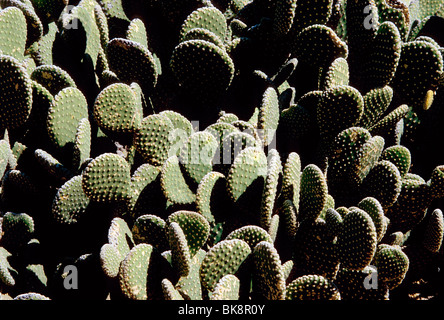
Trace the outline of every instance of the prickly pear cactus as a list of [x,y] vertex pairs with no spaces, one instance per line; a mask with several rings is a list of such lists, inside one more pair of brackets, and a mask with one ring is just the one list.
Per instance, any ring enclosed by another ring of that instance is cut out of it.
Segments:
[[[394,0],[161,0],[0,0],[0,296],[18,300],[106,299],[113,300],[239,300],[246,301],[283,300],[438,300],[442,296],[443,240],[444,160],[439,142],[444,133],[443,0],[398,1]],[[78,289],[74,289],[78,269]]]

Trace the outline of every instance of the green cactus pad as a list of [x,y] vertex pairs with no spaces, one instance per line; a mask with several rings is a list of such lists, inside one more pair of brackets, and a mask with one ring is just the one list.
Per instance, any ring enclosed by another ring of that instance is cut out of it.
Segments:
[[226,132],[222,133],[223,137],[218,149],[213,160],[214,170],[218,171],[224,174],[227,174],[236,157],[238,156],[241,151],[248,147],[258,147],[259,145],[256,139],[249,134],[244,132],[233,131],[232,133]]
[[74,176],[71,170],[69,169],[61,163],[53,156],[47,152],[41,149],[37,149],[33,152],[38,164],[45,169],[47,173],[57,181],[62,183],[68,180]]
[[401,177],[403,177],[409,172],[411,165],[411,155],[410,151],[407,147],[400,145],[397,145],[386,148],[381,155],[381,160],[387,160],[393,163],[398,169],[400,173]]
[[219,37],[220,40],[224,41],[226,37],[227,31],[227,22],[225,17],[221,11],[215,7],[204,7],[193,11],[188,16],[184,22],[181,27],[180,34],[180,41],[183,41],[185,34],[189,31],[195,28],[203,28],[208,30],[212,32]]
[[297,34],[305,28],[315,24],[326,24],[332,14],[332,10],[333,2],[329,0],[323,0],[313,5],[313,2],[309,0],[306,0],[297,2],[294,19],[291,32],[293,34]]
[[375,226],[377,235],[377,240],[378,242],[382,239],[385,234],[386,229],[384,217],[384,210],[382,206],[376,198],[370,197],[366,197],[358,203],[357,207],[363,210],[370,215]]
[[225,176],[218,172],[212,171],[203,177],[197,189],[196,194],[196,209],[200,214],[206,218],[209,223],[215,222],[215,219],[213,211],[215,209],[212,205],[212,197],[219,196],[214,193],[218,191],[218,186],[222,183],[225,188]]
[[172,156],[166,160],[162,167],[161,176],[161,187],[164,194],[167,199],[174,204],[186,204],[193,203],[196,199],[196,195],[190,188],[185,180],[181,170],[177,156]]
[[429,251],[435,253],[439,252],[442,245],[443,238],[444,232],[444,220],[442,211],[439,209],[435,209],[430,215],[429,221],[428,221],[424,237],[422,241],[424,247]]
[[321,89],[326,90],[334,86],[349,85],[349,66],[347,61],[345,58],[339,57],[334,60],[328,68],[322,82]]
[[320,218],[313,221],[311,220],[304,220],[299,223],[293,242],[293,258],[295,265],[295,267],[298,271],[297,275],[312,274],[318,274],[330,279],[334,278],[338,270],[339,264],[340,263],[334,241],[334,237],[330,232],[330,228],[324,219]]
[[375,253],[377,242],[377,235],[375,226],[370,215],[364,211],[356,208],[351,210],[343,219],[342,229],[338,236],[337,245],[338,253],[341,264],[344,268],[356,270],[361,270],[368,266],[372,260]]
[[272,243],[273,242],[270,236],[267,231],[258,226],[250,225],[249,226],[245,226],[235,230],[226,236],[225,240],[239,239],[245,241],[249,245],[252,250],[256,247],[257,244],[263,241],[268,241],[266,242]]
[[442,165],[441,165],[434,168],[431,174],[430,183],[431,191],[434,197],[439,198],[444,197],[444,166]]
[[134,242],[131,231],[127,223],[121,218],[117,217],[112,219],[108,232],[107,239],[108,239],[108,243],[112,245],[117,249],[119,254],[120,260],[123,260],[129,252],[133,246]]
[[190,211],[180,210],[182,211],[177,211],[169,215],[167,222],[170,224],[174,222],[178,224],[182,229],[186,239],[189,250],[190,256],[193,257],[203,246],[206,242],[208,238],[210,231],[210,226],[207,220],[200,214],[196,212]]
[[272,216],[275,209],[275,201],[277,197],[278,191],[282,177],[282,164],[280,156],[276,149],[271,149],[268,154],[268,171],[265,180],[264,188],[262,194],[262,198],[260,212],[260,225],[265,229],[269,229],[271,221]]
[[40,300],[51,300],[50,298],[42,294],[33,292],[28,292],[30,293],[23,293],[16,296],[13,300],[27,301]]
[[269,86],[265,91],[262,97],[262,101],[259,110],[258,120],[257,127],[262,142],[264,146],[268,146],[272,141],[275,135],[278,126],[279,120],[279,108],[278,95],[275,89]]
[[182,41],[195,40],[204,40],[213,43],[222,49],[224,49],[224,44],[223,39],[220,39],[216,34],[209,30],[204,28],[195,28],[188,30],[183,36]]
[[34,69],[31,75],[31,79],[39,83],[45,87],[52,95],[58,94],[62,89],[70,87],[76,87],[76,83],[67,71],[55,65],[42,65]]
[[136,149],[148,163],[157,166],[159,166],[163,164],[169,156],[173,155],[171,150],[172,144],[175,138],[174,135],[174,128],[172,122],[164,115],[156,114],[158,115],[150,115],[144,118],[139,128],[136,132],[135,139],[135,145]]
[[81,119],[88,117],[88,104],[86,99],[82,92],[79,89],[72,87],[63,89],[54,97],[54,101],[49,110],[48,109],[47,124],[47,130],[50,138],[54,145],[60,148],[62,148],[75,141],[77,132],[77,127]]
[[364,102],[364,111],[360,120],[359,125],[366,128],[369,128],[377,122],[385,112],[388,108],[392,100],[393,96],[393,89],[388,86],[372,89],[363,96]]
[[273,19],[273,27],[274,31],[278,36],[282,36],[288,33],[292,27],[294,18],[296,13],[297,4],[297,0],[278,0],[276,4]]
[[5,9],[8,7],[15,7],[21,10],[25,17],[27,28],[27,34],[26,43],[25,47],[27,48],[32,44],[37,41],[42,37],[43,33],[43,27],[42,23],[40,19],[34,10],[31,2],[26,3],[16,0],[1,0],[1,6]]
[[147,287],[147,277],[153,249],[151,245],[142,243],[132,248],[120,265],[119,274],[119,280],[120,288],[125,297],[134,300],[145,300],[148,298]]
[[170,66],[180,86],[189,94],[195,94],[199,97],[208,99],[214,95],[217,96],[223,93],[230,85],[234,76],[234,71],[235,67],[233,62],[226,52],[213,43],[203,40],[189,40],[180,43],[174,50],[170,62]]
[[175,287],[183,297],[187,300],[203,300],[202,287],[200,283],[200,268],[203,260],[207,252],[201,249],[191,259],[190,264],[190,270],[187,276],[183,276],[179,278],[175,286]]
[[389,84],[393,78],[400,62],[401,50],[402,43],[400,34],[398,28],[391,22],[384,22],[380,24],[371,44],[372,48],[368,55],[367,59],[362,66],[363,72],[363,81],[365,81],[365,88],[368,89],[383,87]]
[[7,140],[3,139],[4,140],[0,140],[0,177],[3,177],[4,174],[7,169],[12,169],[16,166],[17,162],[13,153]]
[[217,284],[224,275],[231,274],[235,274],[241,265],[250,254],[251,252],[250,246],[244,241],[239,239],[233,239],[231,240],[224,240],[216,244],[208,251],[203,260],[200,270],[200,277],[202,285],[204,288],[211,292],[215,289]]
[[397,123],[401,120],[405,118],[409,111],[409,107],[405,104],[403,104],[385,116],[375,124],[371,127],[370,126],[369,130],[372,135],[382,135],[388,131],[389,130],[396,126]]
[[324,219],[326,223],[329,235],[333,237],[336,237],[339,233],[342,226],[343,219],[342,218],[340,214],[333,208],[328,208],[326,211]]
[[299,213],[301,221],[306,219],[314,221],[321,213],[327,200],[328,190],[327,181],[322,171],[315,164],[310,164],[304,168],[301,175],[300,190],[300,196]]
[[211,133],[203,131],[192,133],[180,149],[178,158],[183,169],[186,177],[190,179],[195,185],[198,185],[204,176],[213,170],[212,161],[218,147],[218,142],[214,136]]
[[439,80],[440,74],[443,70],[443,58],[437,47],[430,43],[425,41],[414,41],[402,44],[401,57],[392,84],[393,89],[401,98],[403,102],[415,108],[421,108],[428,90],[434,90]]
[[378,161],[383,150],[384,149],[385,141],[382,137],[378,136],[374,136],[367,141],[360,149],[357,156],[357,160],[352,164],[350,174],[350,180],[352,181],[352,185],[356,185],[357,186],[361,185],[363,180]]
[[222,121],[218,121],[222,118],[219,118],[217,122],[210,125],[204,130],[209,132],[215,136],[221,146],[222,149],[223,145],[223,140],[230,134],[234,132],[240,132],[238,131],[240,130],[230,123],[238,120],[238,119],[228,122]]
[[328,137],[333,136],[334,137],[342,131],[357,124],[361,117],[364,109],[364,101],[362,96],[358,90],[350,86],[337,86],[324,91],[321,101],[317,110],[317,121],[321,134]]
[[21,247],[27,244],[32,237],[35,231],[35,226],[34,219],[29,215],[25,213],[18,213],[8,212],[3,215],[1,228],[2,232],[2,236],[0,240],[1,246],[12,253],[14,253]]
[[364,195],[376,198],[381,204],[385,208],[392,206],[396,201],[401,191],[402,178],[396,166],[388,160],[382,160],[377,163],[370,171],[364,179],[362,185],[362,192]]
[[144,23],[141,19],[137,18],[134,19],[130,21],[132,22],[130,23],[126,32],[126,37],[127,39],[138,43],[142,45],[147,48],[149,47],[148,44],[148,40],[147,31]]
[[0,283],[8,287],[12,287],[16,284],[16,280],[15,279],[17,275],[17,271],[11,266],[8,258],[12,256],[12,254],[7,250],[4,247],[0,247]]
[[92,200],[106,203],[125,200],[129,197],[131,177],[130,174],[130,167],[126,160],[117,154],[109,153],[104,153],[92,160],[87,166],[82,175],[82,187],[86,195]]
[[255,180],[261,177],[265,178],[267,169],[267,159],[264,152],[261,149],[253,147],[249,147],[240,152],[240,153],[235,159],[229,172],[227,178],[227,184],[228,192],[233,202],[238,201],[241,196]]
[[191,258],[190,249],[188,245],[186,237],[184,232],[180,225],[176,222],[172,222],[168,224],[168,239],[169,245],[171,249],[171,254],[172,264],[175,270],[176,270],[180,277],[185,277],[189,275],[191,267]]
[[73,154],[72,165],[74,169],[78,169],[90,157],[91,153],[91,125],[88,118],[82,118],[78,124],[74,142],[73,150]]
[[393,284],[394,283],[398,284],[403,281],[409,268],[409,259],[407,255],[402,251],[400,247],[394,246],[384,245],[380,245],[377,250],[375,255],[374,262],[377,268],[378,272],[378,280],[390,282]]
[[300,183],[302,170],[301,167],[301,160],[299,154],[295,152],[291,152],[288,156],[283,166],[283,172],[281,192],[279,197],[283,200],[291,200],[294,205],[299,209],[300,191]]
[[157,189],[159,187],[160,173],[160,168],[152,165],[148,163],[144,163],[135,170],[131,178],[130,192],[130,199],[128,200],[127,207],[131,216],[135,219],[142,214],[153,213],[158,213],[155,211],[163,209],[162,204],[164,199],[162,197],[161,191]]
[[25,49],[27,37],[27,24],[25,16],[19,8],[15,7],[7,7],[0,11],[0,51],[4,54],[2,55],[7,55],[21,61],[24,59]]
[[392,229],[397,231],[406,232],[413,228],[424,218],[433,198],[431,191],[430,185],[425,182],[422,178],[418,179],[413,179],[406,177],[402,181],[399,195],[394,205],[387,209],[386,215],[390,220],[390,224]]
[[172,123],[174,128],[181,130],[186,136],[190,136],[194,131],[192,123],[185,117],[181,114],[175,111],[171,110],[164,110],[159,113],[159,115],[162,115],[167,117]]
[[52,51],[53,43],[58,33],[58,28],[55,22],[51,22],[48,26],[48,31],[44,33],[40,40],[36,42],[30,47],[27,49],[36,62],[38,62],[38,65],[53,65],[53,49]]
[[227,274],[220,279],[216,285],[214,291],[211,293],[210,300],[239,300],[240,280],[236,276],[231,274]]
[[184,300],[184,299],[178,290],[177,291],[173,284],[169,279],[165,278],[166,279],[163,279],[161,283],[162,287],[162,292],[163,290],[165,300]]
[[262,241],[255,246],[252,255],[254,269],[252,279],[252,283],[254,295],[261,298],[269,300],[284,300],[286,286],[281,261],[278,252],[270,242]]
[[157,249],[162,252],[168,248],[167,243],[167,235],[166,231],[167,225],[165,221],[161,218],[155,215],[147,214],[138,217],[135,221],[133,226],[131,230],[133,235],[134,241],[136,244],[145,243],[150,244]]
[[293,203],[291,200],[285,200],[280,208],[278,212],[283,222],[283,226],[282,227],[284,232],[287,239],[294,239],[298,226],[297,219],[297,208]]
[[91,200],[87,197],[82,188],[82,175],[77,175],[66,182],[59,188],[53,201],[51,209],[54,217],[58,222],[65,224],[74,224],[78,222],[86,212],[88,206]]
[[158,72],[153,54],[145,47],[137,42],[121,38],[114,38],[108,43],[106,52],[108,59],[110,70],[116,73],[116,74],[120,80],[127,84],[134,82],[138,83],[142,89],[145,95],[149,95],[157,84]]
[[100,36],[100,41],[102,49],[105,49],[109,41],[109,26],[108,21],[103,9],[102,8],[102,7],[98,4],[94,6],[94,19],[98,29]]
[[294,280],[287,286],[286,291],[285,300],[312,300],[316,301],[335,300],[341,300],[341,296],[340,292],[333,282],[322,276],[318,275],[304,275]]
[[109,278],[114,279],[118,276],[120,264],[124,258],[121,258],[120,254],[116,246],[106,243],[101,247],[100,251],[100,255],[101,267],[105,275]]
[[301,31],[296,37],[294,41],[292,52],[300,61],[316,67],[323,67],[328,65],[338,58],[347,58],[348,54],[348,49],[347,44],[338,37],[334,30],[327,26],[319,24],[315,24],[309,26]]
[[100,92],[95,101],[93,108],[93,112],[94,118],[101,129],[113,132],[133,132],[137,130],[142,122],[143,114],[142,106],[139,102],[133,89],[128,85],[121,83],[117,83],[108,86]]
[[31,111],[33,95],[32,94],[32,83],[25,69],[20,63],[19,61],[12,57],[4,55],[0,55],[0,67],[1,71],[0,76],[0,94],[2,98],[0,104],[0,131],[2,132],[6,129],[14,129],[24,125],[29,116]]

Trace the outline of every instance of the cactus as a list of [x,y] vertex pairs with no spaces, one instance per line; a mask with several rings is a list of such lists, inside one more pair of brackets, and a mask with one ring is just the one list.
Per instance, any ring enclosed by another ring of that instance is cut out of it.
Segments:
[[11,252],[15,252],[28,243],[31,239],[34,233],[35,228],[34,221],[32,217],[25,213],[18,213],[8,212],[3,215],[2,224],[2,237],[0,240],[0,245],[6,250]]
[[196,197],[195,193],[191,190],[184,177],[181,170],[177,156],[172,156],[166,160],[162,167],[161,176],[161,188],[165,197],[169,201],[173,204],[187,204],[195,202]]
[[[128,163],[121,157],[115,154],[109,153],[104,153],[96,158],[88,164],[82,175],[82,187],[87,197],[94,201],[108,203],[106,202],[124,201],[129,197],[130,173],[130,168]],[[106,174],[102,176],[102,172],[106,172]]]
[[[204,99],[214,98],[220,96],[230,85],[234,76],[234,65],[232,60],[226,52],[213,43],[203,40],[188,40],[181,43],[175,47],[170,62],[170,66],[178,82],[185,91],[189,94],[195,94]],[[197,61],[205,61],[205,64],[197,63]]]
[[10,56],[0,55],[0,64],[2,71],[0,77],[1,94],[3,98],[0,107],[1,120],[0,121],[0,130],[4,132],[4,129],[14,129],[23,125],[26,121],[30,114],[32,105],[32,83],[30,78],[23,67],[18,60]]
[[[443,67],[442,35],[443,11],[442,0],[421,0],[406,4],[396,0],[277,0],[198,0],[176,1],[81,0],[73,3],[63,0],[0,0],[0,285],[2,294],[17,300],[45,299],[260,300],[398,300],[417,299],[428,290],[437,299],[440,295],[438,268],[442,268],[443,215],[443,164],[434,138],[441,136]],[[79,268],[79,290],[66,290],[62,282],[69,280],[68,264]]]
[[375,265],[378,271],[378,280],[385,282],[387,282],[390,289],[394,289],[398,285],[400,284],[406,275],[409,265],[409,261],[408,257],[399,247],[383,245],[380,245],[377,250],[375,254]]
[[5,7],[2,5],[3,8],[0,12],[0,24],[1,28],[0,37],[0,49],[3,55],[7,55],[21,61],[24,59],[25,50],[27,38],[27,24],[25,16],[19,8],[13,6],[11,7]]
[[283,300],[285,295],[285,280],[279,255],[277,251],[270,242],[264,241],[260,241],[254,248],[252,255],[254,267],[253,276],[253,293],[256,297],[271,300]]
[[187,140],[182,146],[179,151],[179,161],[184,171],[185,175],[191,182],[191,184],[198,185],[199,183],[206,174],[212,171],[212,161],[218,146],[216,139],[211,133],[203,131],[191,134]]
[[60,67],[53,65],[42,65],[35,68],[31,74],[31,79],[39,83],[45,87],[52,95],[58,94],[62,89],[70,87],[77,87],[73,79],[68,72]]
[[328,187],[326,179],[322,171],[316,165],[310,164],[304,168],[301,175],[300,192],[299,215],[300,221],[309,220],[314,221],[321,213],[327,201]]
[[103,130],[114,132],[135,132],[141,124],[143,116],[143,107],[137,98],[136,93],[130,86],[122,83],[116,83],[104,88],[98,95],[94,104],[93,110],[94,118],[100,128]]
[[180,30],[179,41],[182,42],[187,32],[195,28],[202,28],[212,32],[223,42],[225,40],[227,32],[227,23],[226,19],[221,11],[214,7],[202,7],[190,13],[183,23]]
[[220,279],[210,297],[211,300],[238,300],[239,298],[240,283],[239,279],[235,276],[230,274],[228,274]]
[[90,200],[86,195],[82,187],[82,175],[77,175],[67,181],[59,188],[55,197],[54,198],[51,209],[54,217],[59,223],[68,224],[75,224],[80,220],[87,211]]
[[245,241],[238,239],[233,239],[231,240],[223,240],[211,248],[206,254],[202,262],[200,270],[200,277],[202,285],[204,288],[211,292],[215,290],[218,282],[227,274],[235,274],[238,270],[242,263],[249,255],[252,251],[249,246]]
[[[357,124],[361,117],[363,112],[364,106],[363,98],[359,91],[350,86],[337,86],[325,91],[322,96],[322,100],[317,111],[317,122],[319,126],[321,137],[324,136],[326,141],[328,141],[333,138],[343,130]],[[331,120],[340,118],[341,120],[337,122]],[[346,116],[339,116],[339,113],[348,115]]]
[[146,300],[148,297],[146,280],[150,263],[150,258],[153,248],[150,244],[139,244],[134,247],[123,260],[119,268],[119,282],[122,292],[127,298],[137,300]]
[[294,280],[287,286],[286,291],[285,300],[341,300],[341,295],[339,291],[335,285],[330,281],[322,276],[316,275],[304,275]]
[[[126,84],[130,84],[133,82],[137,82],[146,96],[149,95],[157,84],[158,72],[153,54],[148,49],[138,42],[121,38],[113,38],[107,45],[107,49],[106,53],[111,71],[115,72],[119,79]],[[128,64],[127,60],[132,61],[132,63]]]
[[169,215],[167,222],[169,224],[173,223],[177,223],[183,231],[185,236],[187,245],[189,249],[189,253],[191,258],[197,253],[206,242],[208,238],[210,230],[210,226],[206,219],[201,215],[196,212],[183,210],[181,211],[177,211]]
[[359,209],[353,209],[343,218],[342,229],[338,236],[337,244],[338,254],[342,267],[354,270],[362,270],[369,265],[372,260],[376,250],[377,238],[376,228],[370,215],[364,211]]

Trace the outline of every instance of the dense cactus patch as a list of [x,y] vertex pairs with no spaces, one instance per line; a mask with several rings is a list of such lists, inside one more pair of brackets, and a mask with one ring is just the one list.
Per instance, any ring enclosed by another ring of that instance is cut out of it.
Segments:
[[108,299],[115,300],[404,300],[442,297],[444,263],[444,160],[440,143],[444,133],[444,0],[372,0],[210,0],[79,0],[0,0],[0,297],[18,300]]

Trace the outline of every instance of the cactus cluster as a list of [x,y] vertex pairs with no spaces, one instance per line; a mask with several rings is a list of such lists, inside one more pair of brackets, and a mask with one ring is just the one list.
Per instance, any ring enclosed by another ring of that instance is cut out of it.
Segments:
[[441,297],[444,265],[444,160],[439,142],[444,132],[440,123],[444,116],[443,60],[444,56],[444,1],[334,0],[280,0],[276,1],[168,0],[79,0],[73,5],[64,0],[0,0],[0,295],[17,300],[107,299],[124,300],[403,300]]

